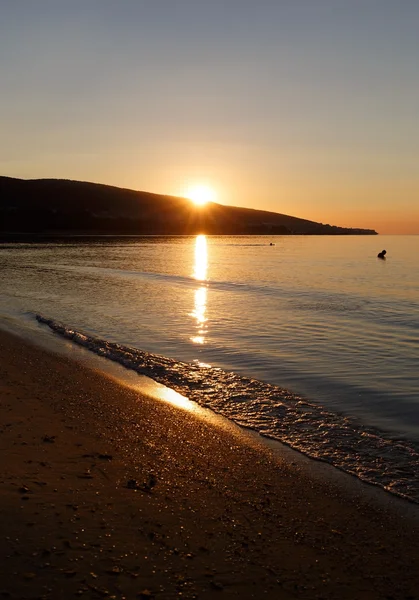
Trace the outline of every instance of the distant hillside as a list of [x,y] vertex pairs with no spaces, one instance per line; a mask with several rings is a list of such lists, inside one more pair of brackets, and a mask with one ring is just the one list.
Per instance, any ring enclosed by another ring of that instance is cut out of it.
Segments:
[[195,207],[188,199],[120,188],[98,184],[66,180],[45,179],[35,180],[23,180],[0,176],[0,233],[51,234],[107,234],[122,235],[195,234],[199,233],[218,234],[376,234],[375,230],[341,228],[272,212],[220,205],[216,203],[210,203],[203,207]]

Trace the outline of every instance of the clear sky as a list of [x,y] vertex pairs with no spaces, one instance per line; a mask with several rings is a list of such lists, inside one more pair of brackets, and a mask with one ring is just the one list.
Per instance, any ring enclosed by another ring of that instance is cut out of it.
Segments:
[[64,178],[97,182],[141,190],[180,195],[193,183],[212,187],[220,203],[271,210],[335,225],[376,228],[380,233],[419,233],[419,0],[0,0],[0,175],[27,178]]

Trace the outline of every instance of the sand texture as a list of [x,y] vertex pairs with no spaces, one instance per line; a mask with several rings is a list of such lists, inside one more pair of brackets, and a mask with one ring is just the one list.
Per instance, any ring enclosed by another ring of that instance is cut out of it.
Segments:
[[276,454],[233,429],[218,426],[191,413],[145,396],[77,362],[43,351],[3,331],[0,335],[0,501],[1,516],[0,549],[0,598],[45,599],[90,598],[154,598],[159,599],[226,598],[411,600],[419,597],[419,535],[415,507],[403,502],[387,502],[386,493],[370,493],[370,487],[354,483],[352,488],[312,474],[309,460],[306,467]]

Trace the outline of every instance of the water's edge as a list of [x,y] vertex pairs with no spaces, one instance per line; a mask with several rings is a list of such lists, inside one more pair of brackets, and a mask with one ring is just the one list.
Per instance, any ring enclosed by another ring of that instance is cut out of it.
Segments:
[[56,321],[37,314],[36,318],[39,323],[47,325],[54,332],[101,356],[116,362],[175,390],[201,406],[212,410],[242,426],[255,430],[261,435],[280,441],[312,458],[325,461],[349,474],[419,504],[419,444],[402,440],[389,439],[384,432],[362,426],[353,419],[331,413],[319,405],[309,402],[282,388],[205,365],[181,362],[134,348],[92,337]]

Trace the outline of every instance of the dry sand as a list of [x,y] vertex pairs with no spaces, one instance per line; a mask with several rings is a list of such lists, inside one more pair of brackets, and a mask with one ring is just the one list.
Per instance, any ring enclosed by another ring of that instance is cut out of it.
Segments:
[[0,333],[0,503],[2,523],[0,538],[0,598],[165,598],[369,599],[419,599],[419,540],[416,507],[402,501],[391,502],[385,493],[354,482],[353,487],[313,475],[309,460],[304,467],[281,457],[233,429],[229,430],[201,419],[194,414],[147,397],[118,384],[110,378],[69,359],[38,349],[7,333]]

